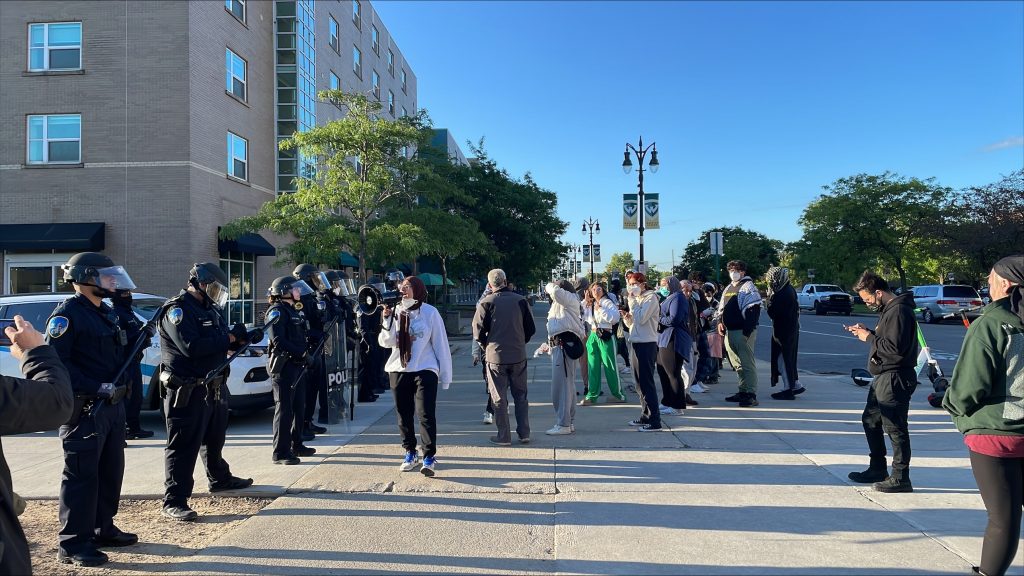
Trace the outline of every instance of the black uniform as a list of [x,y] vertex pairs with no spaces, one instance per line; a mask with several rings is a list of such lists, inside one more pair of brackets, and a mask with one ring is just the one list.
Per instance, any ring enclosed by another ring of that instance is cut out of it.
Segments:
[[358,383],[358,400],[362,402],[375,400],[375,394],[384,392],[389,387],[384,369],[388,351],[379,345],[378,339],[382,324],[382,310],[378,308],[369,314],[358,313],[357,321],[359,332],[359,359],[357,375]]
[[[73,408],[73,395],[68,373],[51,346],[39,346],[26,352],[21,363],[22,370],[29,380],[0,375],[0,435],[20,434],[54,429],[68,420]],[[13,492],[10,472],[0,443],[0,551],[0,574],[31,574],[31,566],[28,543],[13,507]]]
[[[141,349],[127,370],[125,378],[129,386],[128,396],[125,403],[127,430],[137,432],[141,429],[140,422],[140,414],[143,397],[141,363],[143,352],[150,344],[148,335]],[[131,307],[131,300],[127,298],[114,297],[112,299],[114,312],[118,315],[118,324],[127,336],[128,352],[143,332],[144,325],[138,319]]]
[[[127,336],[117,325],[117,316],[107,304],[93,305],[83,294],[77,294],[57,306],[49,320],[46,331],[47,339],[69,372],[75,396],[75,405],[71,420],[59,428],[65,460],[59,496],[59,516],[61,523],[59,546],[65,553],[74,554],[93,548],[92,539],[114,537],[121,534],[112,521],[118,509],[124,470],[125,405],[116,398],[124,391],[125,382],[112,382],[124,359]],[[121,389],[110,401],[100,401],[97,394],[104,383],[111,383]]]
[[267,317],[269,342],[268,370],[271,374],[275,405],[273,424],[273,460],[285,460],[295,457],[294,450],[300,447],[303,424],[304,399],[302,395],[302,383],[298,378],[305,364],[307,345],[307,323],[302,313],[286,303],[275,303],[268,310]]
[[166,389],[164,408],[168,437],[165,452],[165,489],[164,506],[185,506],[193,490],[193,475],[197,456],[202,456],[210,487],[231,483],[232,477],[228,463],[222,457],[228,421],[226,381],[228,370],[224,371],[205,387],[202,383],[207,374],[225,360],[229,347],[228,326],[216,307],[185,292],[164,304],[164,316],[160,322],[161,354],[161,384]]
[[[305,402],[303,418],[307,430],[311,424],[316,407],[318,396],[320,402],[322,419],[326,419],[327,405],[327,387],[325,366],[322,351],[310,359],[314,363],[307,371],[307,375],[305,379]],[[309,329],[307,336],[308,344],[308,352],[312,354],[325,334],[325,326],[334,316],[333,304],[322,294],[310,295],[301,297],[303,305],[302,311],[308,321]]]

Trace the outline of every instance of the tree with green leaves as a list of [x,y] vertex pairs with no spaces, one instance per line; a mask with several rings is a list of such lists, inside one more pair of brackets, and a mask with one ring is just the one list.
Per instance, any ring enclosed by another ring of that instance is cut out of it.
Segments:
[[531,286],[549,278],[551,269],[556,268],[566,249],[557,239],[565,232],[568,223],[557,217],[557,197],[555,193],[540,187],[528,173],[520,180],[512,177],[486,154],[481,140],[477,145],[470,145],[476,158],[469,169],[466,181],[462,183],[463,190],[477,200],[473,205],[465,207],[465,215],[478,223],[480,231],[493,247],[492,252],[471,255],[477,269],[497,266],[504,269],[510,281],[520,286]]
[[221,229],[222,238],[236,237],[244,233],[267,229],[296,238],[282,250],[292,261],[336,265],[339,251],[348,246],[355,246],[359,261],[359,276],[365,280],[367,255],[372,249],[377,256],[396,262],[417,254],[421,231],[410,223],[378,222],[382,214],[399,199],[410,194],[409,181],[401,176],[410,172],[409,161],[403,154],[404,149],[415,144],[419,134],[417,123],[419,117],[388,120],[379,117],[381,104],[360,94],[351,94],[338,90],[323,90],[318,95],[322,101],[331,101],[346,110],[345,117],[294,135],[280,143],[280,149],[297,151],[299,156],[311,164],[312,169],[296,182],[296,192],[279,196],[261,207],[257,214],[232,221]]
[[[780,254],[784,246],[782,242],[768,237],[758,232],[738,227],[722,227],[703,231],[695,240],[690,242],[684,249],[680,264],[672,270],[678,274],[683,273],[687,274],[697,271],[702,272],[708,280],[727,281],[728,277],[726,266],[729,260],[743,260],[747,265],[749,275],[756,280],[765,274],[768,268],[780,263]],[[719,256],[719,267],[716,275],[715,258],[711,252],[709,234],[715,231],[722,232],[724,256]]]
[[942,220],[944,204],[951,191],[934,183],[934,179],[920,180],[887,172],[880,175],[861,174],[837,180],[824,188],[826,192],[808,206],[798,221],[804,230],[801,246],[816,255],[813,259],[802,257],[800,262],[818,269],[840,269],[844,266],[877,263],[899,275],[901,287],[907,287],[907,265],[926,249],[925,243]]

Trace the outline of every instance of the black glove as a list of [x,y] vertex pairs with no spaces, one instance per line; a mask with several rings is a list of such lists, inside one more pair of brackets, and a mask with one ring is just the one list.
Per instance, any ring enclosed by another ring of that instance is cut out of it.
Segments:
[[235,337],[236,341],[243,341],[247,340],[248,333],[244,325],[240,323],[238,323],[231,328],[230,333]]
[[113,395],[115,391],[115,385],[112,383],[102,383],[97,390],[96,394],[98,398],[105,399],[110,399]]
[[253,344],[256,344],[262,341],[264,337],[264,333],[262,329],[258,328],[253,329],[248,331],[245,340]]
[[144,327],[144,331],[149,339],[157,335],[158,331],[157,326],[152,324],[148,324]]

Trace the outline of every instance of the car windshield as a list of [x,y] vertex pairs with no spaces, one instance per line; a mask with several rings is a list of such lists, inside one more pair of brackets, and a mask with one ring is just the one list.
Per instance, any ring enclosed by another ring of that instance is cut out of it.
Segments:
[[978,299],[979,295],[975,289],[969,286],[945,286],[943,289],[943,293],[945,297],[954,298],[963,298]]
[[833,285],[817,285],[814,289],[818,292],[844,292],[839,286]]
[[132,303],[134,311],[148,321],[152,319],[161,306],[165,303],[165,300],[157,298],[144,298],[134,297]]

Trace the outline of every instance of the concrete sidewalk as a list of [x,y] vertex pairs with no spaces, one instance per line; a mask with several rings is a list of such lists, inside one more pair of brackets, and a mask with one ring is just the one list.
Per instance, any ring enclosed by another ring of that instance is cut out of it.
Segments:
[[[549,390],[550,366],[547,356],[530,362],[532,444],[498,448],[487,441],[495,427],[480,423],[486,398],[478,367],[471,367],[466,345],[455,354],[455,384],[438,395],[438,477],[397,471],[402,454],[393,412],[382,402],[357,407],[358,423],[317,439],[318,463],[284,468],[269,464],[269,428],[242,433],[233,421],[227,456],[237,474],[252,475],[270,493],[288,493],[193,557],[153,558],[144,572],[312,574],[397,573],[778,574],[966,574],[979,557],[986,517],[960,437],[944,413],[927,405],[924,389],[917,392],[911,415],[914,494],[880,494],[845,480],[848,471],[864,469],[868,456],[859,418],[867,392],[846,378],[803,376],[808,392],[792,402],[771,400],[766,365],[762,365],[761,406],[744,410],[722,400],[736,389],[735,375],[726,368],[721,381],[682,417],[666,417],[667,432],[639,434],[625,423],[640,412],[633,394],[630,404],[578,407],[574,436],[544,436],[553,421]],[[16,463],[15,489],[28,493],[46,477],[53,495],[60,467],[47,462],[26,463],[24,442],[51,441],[21,437],[4,439],[9,460]],[[133,488],[136,474],[163,477],[158,459],[132,460],[134,453],[163,446],[156,440],[153,447],[130,449],[125,493],[153,493],[160,483]],[[59,460],[59,445],[46,448]]]

